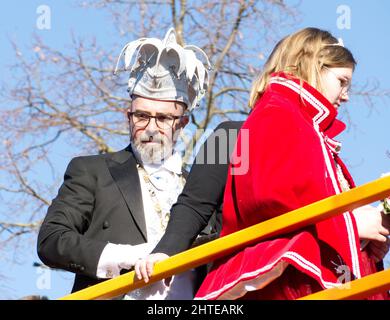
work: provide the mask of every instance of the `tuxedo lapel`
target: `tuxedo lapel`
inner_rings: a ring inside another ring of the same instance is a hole
[[[111,158],[107,159],[108,168],[121,193],[125,200],[130,212],[134,219],[146,242],[147,240],[147,235],[142,196],[136,160],[132,152],[130,146],[124,150],[114,153]]]

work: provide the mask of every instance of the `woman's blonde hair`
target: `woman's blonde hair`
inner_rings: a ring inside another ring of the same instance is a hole
[[[253,85],[251,91],[249,105],[252,109],[260,96],[262,96],[269,82],[271,74],[275,72],[284,72],[308,83],[315,88],[320,91],[322,90],[320,74],[323,67],[348,67],[355,68],[356,62],[351,52],[341,44],[339,43],[338,39],[331,35],[329,32],[315,28],[306,28],[297,32],[282,39],[275,47],[265,65],[263,71]]]

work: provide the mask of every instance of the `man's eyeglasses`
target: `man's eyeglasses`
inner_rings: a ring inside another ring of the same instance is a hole
[[[134,111],[136,112],[129,112],[128,114],[133,117],[132,118],[135,126],[142,128],[146,128],[149,124],[151,118],[154,118],[156,125],[159,129],[166,130],[173,127],[175,120],[179,119],[183,116],[163,115],[159,115],[153,116],[147,113],[139,111]]]
[[[347,79],[343,76],[339,75],[329,68],[325,66],[324,67],[325,69],[335,76],[340,83],[340,85],[342,89],[342,93],[347,94],[349,93],[351,86],[351,81]]]

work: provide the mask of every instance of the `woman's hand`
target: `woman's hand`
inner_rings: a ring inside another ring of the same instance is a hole
[[[136,276],[139,280],[145,279],[144,280],[144,282],[147,283],[153,272],[154,266],[156,263],[164,260],[168,258],[169,258],[169,256],[163,253],[154,253],[156,254],[151,254],[144,259],[139,259],[135,264],[134,268]]]
[[[353,212],[357,225],[359,237],[360,239],[375,240],[382,243],[386,243],[387,237],[390,233],[390,226],[389,219],[383,213],[380,208],[378,208],[368,205],[355,209]]]

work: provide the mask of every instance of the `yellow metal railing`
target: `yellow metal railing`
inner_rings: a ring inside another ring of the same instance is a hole
[[[386,290],[390,290],[390,268],[364,277],[341,285],[341,286],[325,290],[312,294],[306,296],[297,300],[337,300],[358,299],[362,299],[376,293],[381,292],[385,292]]]
[[[330,197],[258,224],[210,242],[175,255],[155,265],[154,271],[149,284],[207,263],[241,248],[267,238],[290,232],[303,227],[337,215],[341,213],[384,198],[390,194],[390,176],[388,176],[368,183],[337,195]],[[146,285],[143,281],[136,280],[134,271],[79,291],[61,298],[61,300],[78,300],[109,299]],[[357,282],[365,280],[364,278],[355,281],[361,293],[368,292],[367,287],[360,287]],[[390,277],[386,276],[381,281],[385,288],[390,282]],[[324,299],[332,299],[332,294],[324,295]],[[382,286],[376,288],[382,291]],[[323,290],[323,294],[329,290],[333,289]],[[349,290],[339,290],[347,292]]]

